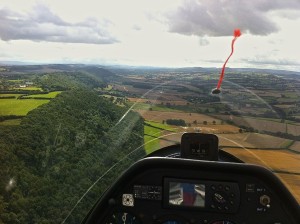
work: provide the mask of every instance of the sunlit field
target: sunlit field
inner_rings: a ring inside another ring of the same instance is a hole
[[[11,115],[16,115],[23,116],[25,115],[30,111],[40,106],[49,102],[49,100],[45,100],[25,99],[21,100],[17,99],[1,99],[0,102],[0,116]]]
[[[51,99],[54,98],[62,92],[60,91],[54,91],[56,92],[52,92],[45,94],[34,94],[23,97],[25,98],[47,98]]]

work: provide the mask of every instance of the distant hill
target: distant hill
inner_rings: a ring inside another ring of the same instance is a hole
[[[161,67],[139,66],[120,66],[114,65],[116,66],[107,66],[104,68],[108,69],[113,72],[119,74],[142,74],[140,75],[146,74],[150,72],[152,73],[155,72],[160,73],[158,72],[164,73],[162,72],[168,73],[166,72],[187,73],[220,73],[221,69],[222,68],[212,67],[185,67],[173,68]],[[257,73],[264,73],[278,75],[300,75],[300,72],[284,70],[267,69],[247,68],[233,68],[227,67],[225,72],[236,73],[248,73],[252,72]]]
[[[86,74],[90,76],[94,76],[95,78],[99,79],[104,82],[110,82],[114,80],[119,80],[122,78],[107,69],[103,68],[100,66],[93,65],[73,64],[48,64],[46,65],[4,65],[0,67],[5,68],[5,70],[1,71],[1,74],[7,75],[14,74],[26,74],[31,73],[35,74],[54,73],[75,73],[73,72]]]
[[[95,76],[106,82],[109,82],[118,79],[120,79],[120,77],[116,75],[116,74],[112,72],[107,69],[105,69],[99,66],[83,66],[83,67],[79,69],[79,71],[86,72]]]
[[[219,73],[221,70],[221,68],[213,67],[180,67],[176,68],[162,67],[140,66],[113,65],[109,66],[96,65],[74,64],[48,64],[32,65],[21,62],[13,62],[15,61],[7,62],[0,62],[3,67],[7,68],[10,72],[23,73],[31,72],[35,73],[56,72],[69,72],[80,71],[95,75],[96,77],[100,78],[104,81],[110,81],[115,80],[121,78],[116,74],[129,74],[127,73],[145,75],[149,72],[161,72],[194,73]],[[236,73],[240,72],[244,73],[248,72],[263,73],[278,75],[300,75],[300,72],[284,70],[267,69],[249,68],[233,68],[227,67],[225,72]]]

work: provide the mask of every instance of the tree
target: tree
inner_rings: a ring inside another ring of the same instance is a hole
[[[103,180],[104,185],[95,187],[94,192],[102,192],[121,171],[127,167],[138,157],[143,157],[145,150],[140,150],[136,153],[131,154],[132,148],[137,148],[143,144],[143,134],[144,130],[143,119],[136,113],[131,111],[116,127],[115,125],[126,111],[126,108],[116,106],[107,98],[99,97],[96,92],[85,89],[76,89],[63,92],[48,103],[33,110],[24,117],[21,124],[16,127],[10,127],[0,126],[0,176],[10,177],[9,169],[13,170],[17,183],[13,188],[5,193],[7,196],[0,195],[0,223],[61,223],[70,209],[68,204],[76,204],[77,198],[73,195],[80,195],[93,183],[96,176],[101,175],[114,164],[129,154],[134,157],[123,161],[107,180]],[[81,211],[76,216],[74,223],[79,223],[89,211],[88,200],[82,203]],[[5,178],[0,179],[0,186],[6,186],[9,180]]]
[[[181,126],[186,126],[186,122],[184,120],[180,119],[168,119],[167,118],[166,123],[170,125]]]
[[[206,125],[209,123],[207,121],[203,121],[203,124]]]

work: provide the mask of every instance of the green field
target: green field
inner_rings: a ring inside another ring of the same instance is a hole
[[[177,110],[163,106],[157,105],[152,105],[145,103],[137,103],[129,102],[128,105],[130,106],[134,105],[132,109],[137,110],[151,110],[155,111],[170,112],[179,112],[181,111]]]
[[[15,79],[17,80],[8,80],[9,82],[16,83],[20,83],[25,81],[23,80]]]
[[[106,88],[102,88],[107,91],[113,90],[112,89],[113,86],[112,85],[108,85]]]
[[[129,107],[133,106],[133,108],[131,109],[138,110],[149,110],[151,106],[150,104],[142,103],[137,103],[129,102],[127,103]]]
[[[30,86],[22,88],[12,88],[15,90],[21,90],[19,91],[25,90],[38,91],[36,90],[42,91],[42,88],[38,87]]]
[[[279,123],[283,123],[281,121],[283,120],[276,118],[257,117],[245,116],[242,117],[247,118],[260,120],[271,121]],[[291,124],[295,124],[298,122],[287,120],[285,120],[284,123]]]
[[[0,97],[9,97],[13,96],[17,98],[18,97],[23,94],[0,94]]]
[[[0,125],[7,126],[19,125],[21,123],[21,119],[13,119],[11,120],[7,120],[0,122]]]
[[[11,115],[19,115],[23,116],[27,115],[28,112],[36,108],[41,105],[45,104],[49,102],[49,100],[42,100],[28,99],[24,100],[12,99],[1,99],[0,102],[0,116]]]
[[[145,121],[144,130],[144,136],[145,150],[147,154],[148,154],[160,148],[159,139],[159,138],[164,130],[172,131],[174,130],[171,126],[155,122]]]
[[[47,98],[51,99],[56,97],[57,95],[61,93],[61,91],[54,91],[56,92],[51,92],[47,94],[37,94],[29,95],[23,98]]]
[[[169,112],[180,112],[182,111],[170,108],[164,106],[160,106],[156,105],[151,107],[153,111]]]

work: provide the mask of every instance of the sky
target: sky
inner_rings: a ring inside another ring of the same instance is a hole
[[[25,0],[1,0],[0,7],[0,61],[16,61],[34,63],[62,63],[111,64],[178,67],[221,67],[230,53],[230,46],[234,29],[239,28],[243,35],[236,41],[234,54],[227,65],[228,67],[282,69],[287,70],[300,71],[300,0],[166,0],[75,0]]]

